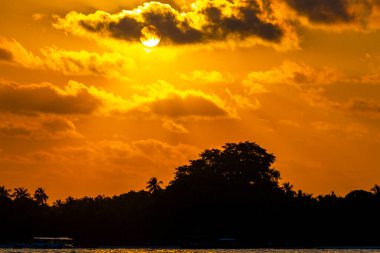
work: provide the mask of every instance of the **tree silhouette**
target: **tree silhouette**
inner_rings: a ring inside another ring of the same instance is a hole
[[[380,195],[380,186],[376,185],[374,187],[369,190],[375,195],[378,196]]]
[[[36,189],[34,194],[34,198],[36,201],[38,205],[42,205],[46,204],[46,203],[48,199],[49,198],[45,192],[45,191],[42,187]]]
[[[228,184],[243,186],[277,188],[280,177],[280,172],[270,167],[275,160],[275,156],[266,152],[267,151],[255,143],[249,142],[242,142],[240,143],[227,143],[223,148],[223,150],[215,149],[206,150],[200,154],[200,158],[196,160],[191,160],[189,165],[181,166],[176,169],[175,178],[170,184],[173,185],[180,183],[190,177],[214,180],[222,181]]]
[[[64,204],[62,200],[59,199],[55,201],[54,200],[53,205],[55,207],[62,207]]]
[[[162,182],[153,176],[147,183],[146,190],[134,191],[111,197],[104,196],[75,198],[69,196],[63,201],[57,200],[50,205],[46,203],[48,198],[43,188],[38,188],[31,199],[26,188],[17,188],[12,192],[4,186],[0,187],[0,246],[15,242],[25,242],[35,235],[66,235],[75,239],[76,245],[81,246],[117,245],[157,245],[161,246],[176,245],[187,247],[269,247],[313,247],[337,245],[348,246],[367,246],[380,245],[380,239],[376,230],[380,225],[380,186],[376,185],[369,191],[355,189],[343,197],[333,192],[315,197],[299,189],[295,190],[289,182],[279,186],[280,173],[272,167],[275,157],[253,142],[240,143],[228,143],[220,149],[208,149],[201,153],[198,159],[192,160],[188,164],[176,168],[175,177],[166,188],[162,186]],[[232,246],[220,238],[231,238]]]
[[[373,198],[374,194],[370,192],[362,190],[356,190],[352,191],[346,195],[345,199],[350,201],[351,202],[359,202],[363,203],[366,202],[370,202]]]
[[[294,197],[296,193],[295,192],[293,189],[293,185],[292,185],[288,182],[287,182],[283,184],[283,188],[286,195],[292,198]]]
[[[30,195],[27,189],[23,187],[19,187],[14,189],[14,193],[11,195],[16,199],[26,199],[30,198]]]
[[[163,183],[162,181],[158,181],[156,177],[152,177],[147,183],[147,187],[146,187],[151,194],[154,194],[162,190],[161,186],[159,185]]]
[[[73,205],[74,201],[75,203],[75,198],[71,196],[68,196],[65,200],[65,204],[68,205]]]
[[[11,190],[6,188],[5,186],[1,186],[0,189],[0,199],[9,199],[11,196]]]

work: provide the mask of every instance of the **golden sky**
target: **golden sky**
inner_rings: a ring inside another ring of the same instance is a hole
[[[167,183],[173,178],[174,168],[196,157],[204,149],[221,147],[225,142],[254,141],[276,155],[275,167],[281,172],[283,180],[291,182],[296,188],[315,194],[334,192],[342,194],[354,189],[368,189],[380,181],[380,0],[167,0],[160,2],[145,2],[141,0],[67,0],[63,1],[41,0],[0,0],[0,183],[9,188],[24,186],[31,190],[43,186],[52,199],[76,196],[113,195],[144,188],[150,177],[155,176]]]

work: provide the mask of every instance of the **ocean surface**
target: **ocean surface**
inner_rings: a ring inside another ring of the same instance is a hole
[[[8,249],[0,249],[0,253],[342,253],[346,252],[351,253],[380,253],[380,249],[241,249],[237,250],[227,249],[206,249],[208,250],[188,249],[12,249],[6,248]]]

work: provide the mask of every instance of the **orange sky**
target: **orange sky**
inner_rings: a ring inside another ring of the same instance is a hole
[[[196,157],[205,148],[221,147],[225,142],[254,141],[276,155],[275,167],[281,172],[283,180],[291,182],[296,188],[315,194],[334,192],[344,194],[353,189],[368,189],[380,181],[380,0],[230,0],[170,0],[159,2],[108,0],[87,1],[81,0],[52,1],[48,0],[2,0],[0,4],[0,140],[0,184],[10,188],[24,186],[31,191],[40,186],[45,188],[51,199],[98,194],[113,195],[143,188],[150,177],[155,176],[167,183],[173,178],[174,168]],[[140,43],[141,31],[145,26],[159,33],[161,41],[158,46],[150,48]]]

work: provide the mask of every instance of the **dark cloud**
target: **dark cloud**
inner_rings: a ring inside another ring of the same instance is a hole
[[[194,28],[190,25],[190,20],[188,19],[181,20],[178,15],[180,14],[177,12],[168,5],[163,5],[160,3],[151,3],[151,4],[142,15],[145,21],[142,25],[143,27],[147,25],[152,25],[156,27],[162,35],[163,40],[168,40],[175,43],[181,44],[201,42],[206,36],[201,31]]]
[[[6,49],[2,48],[0,48],[0,61],[11,61],[13,60],[13,56],[11,52]]]
[[[204,26],[209,33],[210,38],[217,39],[224,39],[231,34],[234,34],[242,38],[248,37],[254,35],[265,40],[278,42],[282,38],[283,32],[280,27],[270,23],[262,21],[259,17],[262,13],[262,11],[259,7],[256,2],[253,1],[249,2],[244,6],[237,7],[237,15],[229,17],[222,14],[222,8],[219,6],[214,6],[211,1],[208,6],[203,11],[209,22]]]
[[[380,116],[380,104],[372,100],[368,100],[360,98],[354,98],[356,99],[351,99],[346,105],[345,107],[351,111],[359,113],[363,113],[376,115]]]
[[[57,90],[51,85],[29,85],[27,86],[0,84],[0,111],[7,112],[24,114],[39,113],[70,114],[88,114],[94,111],[99,106],[101,102],[84,89],[79,90],[74,94],[65,94]]]
[[[176,95],[165,99],[158,100],[150,104],[151,111],[157,114],[162,115],[174,118],[183,117],[193,116],[206,117],[210,117],[227,116],[228,114],[226,111],[217,105],[212,101],[205,98],[193,95],[189,95],[184,98]]]
[[[88,16],[74,12],[69,13],[65,18],[58,18],[55,27],[83,34],[79,31],[84,31],[90,34],[96,34],[129,41],[138,41],[140,37],[141,29],[146,26],[152,25],[156,27],[161,34],[163,43],[186,44],[225,40],[230,37],[241,39],[254,37],[271,42],[280,42],[284,35],[285,31],[280,25],[273,22],[273,20],[266,19],[264,13],[265,12],[255,0],[247,1],[236,0],[232,1],[224,0],[212,1],[198,0],[188,12],[179,12],[170,5],[157,2],[149,2],[133,10],[125,11],[115,14],[109,14],[105,12],[97,12]]]
[[[31,130],[24,127],[22,127],[14,126],[10,124],[5,126],[0,126],[0,136],[11,137],[28,137],[32,135],[32,131]]]
[[[286,0],[287,4],[292,8],[296,10],[299,15],[307,17],[310,22],[320,24],[333,24],[356,23],[362,26],[366,26],[368,22],[368,19],[372,12],[374,7],[379,5],[380,1],[376,0],[358,0],[360,1],[352,0]]]
[[[107,27],[103,26],[102,30],[107,29],[111,32],[111,33],[113,37],[120,39],[128,40],[132,40],[140,37],[140,31],[143,27],[141,24],[132,18],[124,17],[126,18],[124,18],[117,22],[111,22]],[[86,22],[84,21],[83,20],[82,24],[86,29]],[[99,29],[94,29],[93,32],[99,31]]]
[[[290,7],[294,9],[300,14],[307,17],[310,21],[318,23],[335,23],[344,22],[344,23],[352,21],[354,17],[349,13],[348,8],[348,0],[286,0]]]

